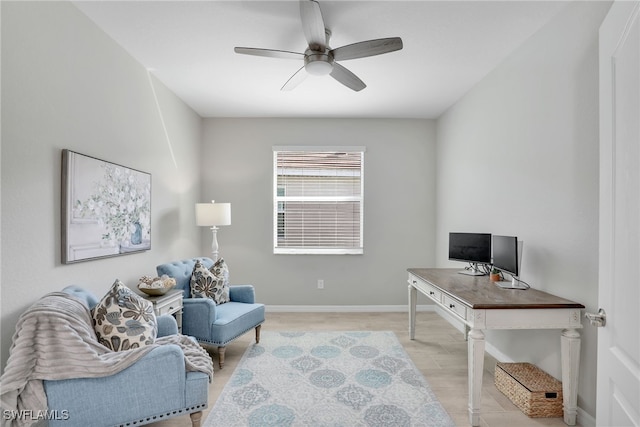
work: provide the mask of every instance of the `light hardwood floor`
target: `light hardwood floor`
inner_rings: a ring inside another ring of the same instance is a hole
[[[273,313],[269,312],[261,331],[303,331],[324,330],[329,331],[378,330],[393,331],[417,367],[423,374],[438,398],[457,426],[469,426],[467,411],[467,345],[463,334],[434,312],[417,312],[415,341],[410,340],[408,333],[408,313]],[[493,373],[496,360],[486,354],[483,384],[481,426],[488,427],[566,426],[561,418],[528,418],[503,395],[493,384]],[[252,331],[227,346],[224,368],[215,370],[213,382],[210,386],[209,399],[209,408],[212,408],[221,392],[248,346],[254,343],[255,335]],[[188,427],[192,424],[187,415],[153,424],[157,427]],[[217,357],[215,349],[210,352],[217,368]],[[224,421],[220,420],[215,426],[225,427]],[[209,411],[205,411],[203,418],[203,425]]]

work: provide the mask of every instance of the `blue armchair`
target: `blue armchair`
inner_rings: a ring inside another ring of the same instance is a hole
[[[79,378],[60,380],[45,380],[43,384],[50,413],[57,415],[49,421],[49,427],[68,426],[121,426],[142,425],[186,414],[190,415],[193,427],[199,427],[203,411],[208,405],[209,376],[204,372],[186,372],[183,352],[179,345],[171,344],[160,346],[152,350],[132,365],[116,374],[99,378]],[[177,323],[171,315],[157,317],[158,337],[170,335],[178,333]],[[93,294],[77,286],[68,286],[62,290],[80,299],[90,308],[94,307],[99,301]]]
[[[191,298],[190,291],[190,281],[193,269],[197,260],[208,268],[213,267],[214,261],[209,258],[193,258],[159,265],[156,269],[159,277],[165,274],[176,279],[176,288],[183,291],[183,302],[182,333],[196,338],[201,344],[217,346],[220,369],[224,364],[225,348],[227,344],[254,328],[257,343],[260,339],[260,328],[265,319],[265,306],[255,302],[255,291],[253,285],[238,285],[230,286],[229,296],[231,301],[217,306],[212,299],[204,298]]]

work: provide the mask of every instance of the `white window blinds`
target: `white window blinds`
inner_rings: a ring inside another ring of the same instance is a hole
[[[364,147],[274,147],[274,254],[363,254],[363,183]]]

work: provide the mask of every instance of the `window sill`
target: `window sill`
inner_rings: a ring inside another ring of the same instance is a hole
[[[322,248],[274,248],[274,254],[297,255],[362,255],[364,251],[360,248],[361,249],[344,249]]]

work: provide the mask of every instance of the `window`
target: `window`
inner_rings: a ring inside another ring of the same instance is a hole
[[[274,147],[274,254],[363,254],[363,179],[364,147]]]

